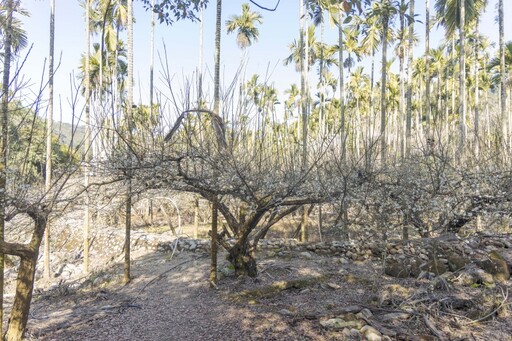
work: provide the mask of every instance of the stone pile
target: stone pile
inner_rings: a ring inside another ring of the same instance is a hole
[[[512,262],[512,235],[495,235],[477,234],[465,239],[452,234],[434,238],[416,239],[404,243],[400,241],[391,241],[387,242],[377,241],[342,242],[338,241],[311,243],[301,243],[294,239],[269,239],[261,240],[258,245],[259,250],[270,251],[272,255],[281,256],[296,252],[300,255],[307,254],[309,259],[313,254],[322,255],[331,255],[346,261],[382,261],[385,266],[384,270],[387,275],[400,278],[427,276],[437,276],[449,272],[453,273],[465,269],[472,279],[461,277],[468,283],[488,283],[490,279],[501,281],[507,281],[510,277],[510,269]],[[176,251],[209,251],[210,245],[209,240],[180,239],[177,242],[173,240],[163,241],[157,239],[149,240],[144,240],[138,244],[163,252],[171,251],[176,247]],[[234,244],[234,240],[228,240],[229,244]]]

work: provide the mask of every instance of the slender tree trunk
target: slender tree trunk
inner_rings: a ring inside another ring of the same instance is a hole
[[[322,46],[320,53],[319,68],[319,85],[321,89],[320,94],[320,103],[319,114],[318,133],[316,137],[323,138],[325,131],[326,131],[324,122],[325,122],[324,118],[325,96],[324,72],[324,50]],[[322,19],[321,26],[320,41],[323,46],[324,40],[324,35],[325,27],[324,22]]]
[[[447,64],[445,72],[445,85],[444,83],[445,89],[445,102],[444,117],[443,132],[442,137],[443,135],[446,139],[447,142],[448,140],[449,124],[449,115],[450,117],[449,108],[449,104],[448,99],[450,91],[449,72],[449,68]]]
[[[375,51],[372,51],[371,63],[370,82],[369,110],[368,131],[368,135],[367,133],[368,138],[367,145],[369,146],[373,144],[372,142],[375,131],[376,121],[374,105],[374,89],[375,67]],[[371,151],[369,148],[366,153],[368,154],[367,159],[367,164],[371,163],[369,160],[371,157]]]
[[[128,35],[127,40],[128,44],[127,49],[127,102],[126,114],[127,134],[127,140],[128,144],[132,144],[133,115],[132,117],[133,103],[133,79],[134,75],[133,70],[133,0],[128,0],[127,5],[127,31]],[[131,165],[133,157],[130,146],[127,146],[127,152],[129,160],[129,168],[126,172],[127,179],[125,217],[124,267],[124,283],[128,283],[131,279],[131,265],[130,256],[131,252],[130,248],[131,232],[131,210],[132,200]]]
[[[389,18],[385,17],[383,20],[382,43],[382,56],[381,87],[381,137],[380,135],[381,143],[381,162],[382,166],[385,166],[387,161],[387,142],[386,125],[387,119],[386,106],[386,91],[387,71],[386,67],[387,61],[387,39],[389,22]]]
[[[425,65],[426,73],[425,77],[426,81],[425,88],[425,93],[426,113],[425,111],[426,119],[426,135],[427,141],[430,137],[431,121],[431,115],[430,92],[430,57],[429,55],[430,51],[429,47],[430,43],[430,1],[426,0],[425,3],[426,8],[425,35]]]
[[[302,128],[302,156],[301,164],[302,172],[306,172],[307,166],[307,155],[308,123],[309,92],[307,85],[307,75],[309,63],[309,42],[307,22],[307,18],[308,14],[304,12],[304,7],[305,5],[304,0],[299,1],[300,8],[299,12],[300,20],[300,45],[299,49],[300,53],[301,90],[301,106]],[[301,224],[301,237],[307,237],[307,216],[305,220],[303,214]],[[304,206],[303,210],[307,210]]]
[[[405,42],[407,35],[405,31],[405,13],[406,9],[404,9],[405,1],[401,0],[400,9],[400,34],[399,61],[400,87],[399,110],[399,116],[397,120],[397,134],[396,136],[399,141],[400,158],[404,159],[405,155],[405,139],[403,138],[402,123],[405,118],[405,64],[405,57],[406,53]]]
[[[155,23],[154,12],[152,9],[151,13],[150,26],[150,76],[149,74],[150,82],[149,86],[150,116],[150,122],[153,122],[154,114],[153,110],[154,82],[154,33]],[[155,0],[151,0],[151,8],[153,9],[155,4]]]
[[[304,0],[299,0],[299,17],[300,27],[299,40],[300,62],[299,64],[301,77],[300,91],[300,95],[302,135],[302,166],[303,170],[305,169],[307,153],[307,112],[306,89],[306,77],[305,73],[307,60],[304,60],[305,48],[305,39],[307,39],[306,33],[307,27],[305,27]]]
[[[216,17],[215,42],[215,46],[214,88],[214,112],[220,116],[220,65],[221,43],[221,31],[222,9],[222,0],[217,0]],[[212,219],[211,252],[210,282],[210,287],[215,287],[217,283],[217,269],[218,237],[217,216],[218,214],[217,197],[212,204]],[[221,148],[220,144],[218,144],[217,148]]]
[[[504,9],[503,0],[499,0],[498,14],[499,24],[499,42],[500,64],[501,85],[500,92],[500,97],[501,113],[500,117],[502,130],[501,134],[502,134],[501,142],[502,144],[501,149],[503,153],[503,158],[505,161],[509,158],[508,154],[508,150],[507,139],[509,130],[507,126],[511,123],[508,121],[506,93],[506,75],[505,52],[504,29]]]
[[[51,187],[51,182],[52,164],[51,160],[52,148],[52,137],[53,115],[53,100],[54,56],[55,17],[55,0],[50,0],[50,37],[49,60],[49,79],[48,88],[49,92],[47,121],[46,132],[46,161],[45,184],[45,190],[48,196]],[[46,228],[44,254],[44,276],[47,281],[50,279],[50,223],[48,219]]]
[[[197,197],[194,202],[194,228],[193,235],[194,239],[196,239],[198,238],[199,220],[199,200]]]
[[[407,68],[408,78],[407,100],[406,117],[406,157],[409,157],[411,152],[412,125],[412,116],[413,78],[413,59],[414,37],[414,20],[409,21],[409,43]],[[410,11],[409,16],[413,19],[415,14],[414,5],[414,0],[410,0],[409,9]]]
[[[6,178],[7,160],[8,142],[9,90],[10,74],[11,56],[12,34],[12,23],[14,7],[14,0],[7,0],[5,4],[6,15],[4,44],[2,93],[1,110],[0,158],[0,242],[4,242],[6,187]],[[3,325],[4,267],[4,254],[0,252],[0,334],[1,336]]]
[[[217,198],[214,198],[212,205],[212,216],[211,227],[212,231],[211,238],[211,255],[210,274],[209,278],[210,282],[210,287],[215,288],[217,284],[217,264],[218,242],[218,207]]]
[[[305,204],[302,208],[301,224],[300,231],[301,232],[300,237],[300,242],[304,242],[308,241],[309,235],[308,226],[309,220],[308,213],[308,209],[306,205]]]
[[[479,108],[480,104],[479,97],[479,80],[478,65],[479,61],[478,44],[475,44],[474,49],[475,58],[474,65],[475,90],[474,97],[475,95],[474,118],[474,135],[475,143],[474,148],[477,161],[477,166],[478,164],[479,157],[480,151],[480,115]],[[475,37],[479,38],[478,37],[479,33],[478,25],[478,21],[475,28]]]
[[[459,83],[460,92],[459,99],[459,115],[460,134],[459,153],[462,155],[465,146],[467,133],[466,118],[466,72],[465,65],[466,67],[465,50],[465,1],[460,1],[460,18],[459,37],[460,51],[459,62],[460,66]]]
[[[204,8],[205,7],[201,6],[200,11],[200,21],[199,44],[199,52],[198,69],[197,73],[198,77],[198,100],[197,107],[201,109],[202,103],[201,105],[202,99],[202,84],[203,62],[203,30],[204,26],[203,22],[204,18]]]
[[[343,11],[341,5],[338,14],[338,18],[339,22],[338,27],[338,33],[339,55],[339,82],[340,104],[340,134],[342,153],[342,162],[345,163],[346,161],[346,138],[345,115],[345,105],[344,100],[345,96],[344,89],[344,85],[343,50],[343,32],[342,23]]]
[[[85,152],[84,159],[85,163],[84,170],[84,187],[88,189],[89,183],[89,179],[91,156],[90,152],[91,144],[90,117],[90,36],[90,22],[91,0],[86,0],[86,16],[85,20],[86,30],[85,36],[86,34],[85,69],[85,123]],[[90,220],[90,199],[88,193],[86,192],[85,198],[84,227],[83,225],[84,243],[84,273],[89,273],[89,249],[90,247],[89,242]]]

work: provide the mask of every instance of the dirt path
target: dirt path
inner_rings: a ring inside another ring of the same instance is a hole
[[[65,286],[36,295],[29,322],[28,339],[33,340],[224,340],[366,340],[364,333],[373,330],[381,336],[380,340],[437,340],[435,334],[444,335],[451,339],[489,340],[512,340],[512,327],[507,310],[496,312],[482,323],[467,324],[467,305],[477,308],[479,300],[500,289],[457,287],[432,291],[432,281],[427,279],[397,279],[382,275],[381,263],[374,261],[347,261],[340,257],[324,256],[308,252],[284,251],[259,255],[259,277],[255,279],[228,276],[220,279],[218,290],[211,290],[208,285],[209,259],[207,254],[202,252],[183,252],[170,259],[170,254],[152,251],[136,259],[133,264],[133,281],[124,287],[118,284],[122,271],[121,266],[111,269],[110,274],[101,274],[89,281],[95,285],[77,289]],[[220,270],[227,264],[220,255]],[[460,310],[455,310],[454,304],[462,302]],[[336,327],[337,322],[349,327]],[[325,327],[334,320],[334,327]]]
[[[134,280],[127,286],[115,286],[108,289],[96,290],[83,294],[72,294],[60,293],[60,297],[41,297],[35,301],[29,327],[30,338],[41,340],[281,340],[284,338],[292,340],[307,339],[288,327],[279,314],[263,314],[254,309],[223,300],[229,289],[210,290],[206,281],[209,268],[208,259],[204,254],[182,253],[169,262],[159,254],[149,255],[135,262],[134,267]]]

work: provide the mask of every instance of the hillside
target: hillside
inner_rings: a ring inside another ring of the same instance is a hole
[[[85,126],[73,126],[72,124],[64,122],[54,122],[54,133],[59,136],[60,142],[68,146],[70,145],[73,137],[73,146],[78,142],[82,141],[85,135]]]

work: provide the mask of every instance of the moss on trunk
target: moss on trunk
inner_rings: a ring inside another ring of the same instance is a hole
[[[228,260],[234,267],[236,276],[242,276],[257,277],[258,274],[256,260],[253,252],[246,247],[241,247],[238,243],[229,250]]]

